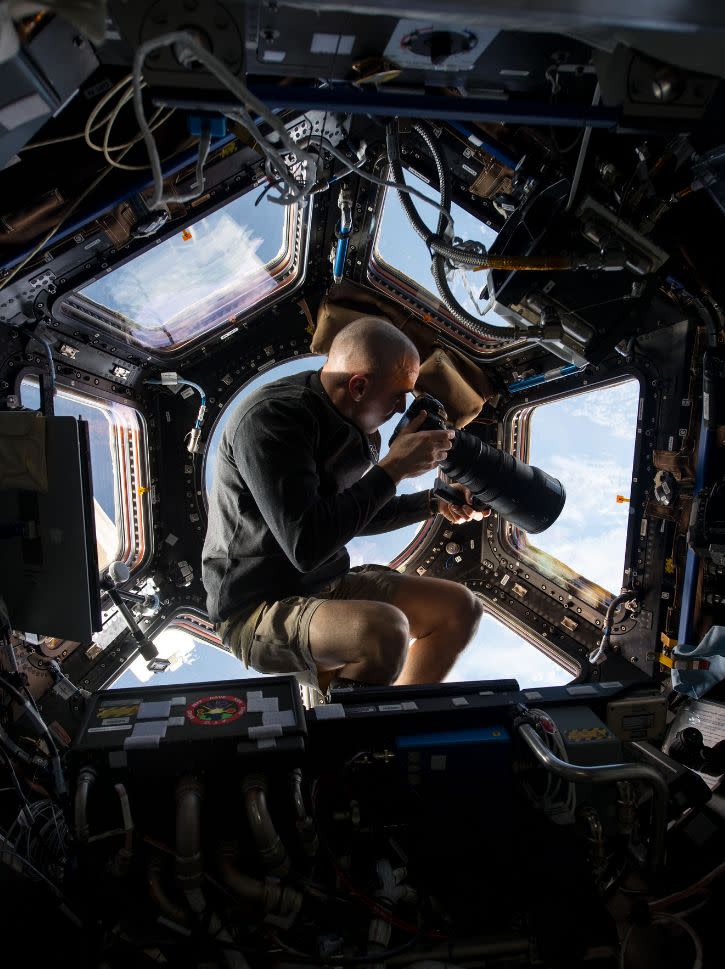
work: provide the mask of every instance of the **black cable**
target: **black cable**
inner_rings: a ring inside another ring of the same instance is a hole
[[[32,818],[32,812],[28,801],[18,779],[10,757],[2,747],[0,747],[0,752],[5,760],[9,769],[13,783],[22,802],[25,810],[29,812]]]
[[[268,192],[273,188],[275,188],[283,183],[281,179],[277,179],[269,182],[264,188],[255,201],[254,206],[257,207],[261,201],[265,198]]]
[[[457,321],[471,328],[485,338],[507,343],[517,340],[520,335],[513,326],[493,326],[469,314],[456,300],[446,278],[446,260],[470,267],[479,266],[486,257],[446,244],[440,229],[444,219],[448,224],[450,215],[449,177],[444,160],[432,135],[425,125],[417,124],[415,129],[426,145],[435,163],[438,174],[441,194],[441,209],[437,232],[430,231],[418,213],[410,195],[398,189],[398,195],[401,206],[412,227],[423,240],[433,256],[431,271],[440,294],[446,306]],[[397,126],[394,121],[386,128],[386,144],[393,181],[404,184],[404,179],[400,153],[400,142]]]
[[[0,686],[24,707],[44,735],[51,754],[51,769],[56,787],[56,791],[59,795],[67,793],[67,789],[57,746],[49,729],[36,707],[8,680],[0,674]]]

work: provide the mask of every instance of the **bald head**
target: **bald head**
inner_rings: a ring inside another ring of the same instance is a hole
[[[366,316],[358,319],[349,324],[337,334],[331,345],[325,369],[340,374],[366,373],[381,376],[409,362],[419,363],[418,353],[413,342],[389,322],[379,317]]]
[[[393,413],[405,411],[406,394],[411,392],[417,378],[420,365],[419,356],[414,344],[386,319],[368,316],[360,318],[349,324],[334,338],[325,364],[320,375],[323,386],[338,410],[367,434],[374,433]]]

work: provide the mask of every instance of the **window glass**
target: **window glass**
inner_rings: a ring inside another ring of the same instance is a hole
[[[110,324],[142,346],[162,350],[176,350],[194,337],[223,325],[256,304],[280,287],[279,275],[296,259],[288,250],[296,234],[292,229],[297,217],[297,209],[267,204],[254,207],[256,193],[252,192],[238,198],[80,290],[79,295],[111,313]]]
[[[374,254],[376,262],[392,269],[400,280],[414,287],[420,297],[435,309],[442,305],[431,271],[431,257],[425,244],[412,227],[401,205],[397,191],[386,190],[379,224],[375,240]],[[485,272],[474,272],[455,269],[449,281],[453,294],[466,311],[492,325],[506,324],[494,311],[483,312],[486,302],[479,297],[487,279]],[[497,235],[496,231],[453,202],[451,209],[455,235],[465,241],[480,242],[489,250]],[[436,230],[438,211],[412,195],[417,211],[431,231]],[[407,170],[404,176],[407,184],[421,191],[427,197],[439,202],[438,191]]]
[[[228,404],[217,423],[211,436],[207,450],[205,468],[205,485],[208,493],[213,480],[215,460],[223,428],[237,405],[250,393],[257,388],[286,376],[308,370],[319,370],[325,362],[325,356],[310,356],[302,358],[296,358],[264,372],[246,384]],[[420,523],[382,534],[356,538],[347,544],[352,566],[364,564],[387,564],[409,545],[420,528]],[[397,488],[397,494],[411,494],[431,488],[436,475],[432,472],[415,479],[405,478]],[[380,427],[381,439],[381,458],[387,453],[389,439],[401,415],[397,415]],[[410,394],[406,407],[412,398]]]
[[[163,673],[151,673],[147,668],[147,661],[139,655],[108,688],[134,687],[143,684],[158,686],[197,683],[207,681],[220,681],[256,677],[262,675],[251,669],[247,669],[241,661],[224,649],[172,623],[153,640],[161,657],[170,659],[170,666]]]
[[[475,637],[459,658],[446,678],[446,682],[468,682],[472,681],[515,678],[522,689],[539,686],[551,686],[562,685],[571,681],[573,675],[491,614],[485,614]]]
[[[80,418],[88,422],[98,559],[101,572],[113,560],[122,559],[132,566],[144,556],[144,516],[138,488],[144,481],[127,481],[127,462],[120,459],[127,453],[134,454],[133,466],[139,474],[143,465],[139,452],[142,445],[142,425],[138,414],[133,408],[114,402],[101,401],[72,391],[58,388],[55,396],[54,407],[56,415]],[[25,376],[21,383],[21,399],[24,406],[33,409],[40,408],[40,394],[37,379]]]
[[[535,407],[530,415],[528,460],[561,480],[566,490],[566,503],[558,520],[547,530],[530,538],[518,533],[527,557],[549,574],[558,570],[566,577],[568,570],[584,577],[609,592],[619,592],[622,582],[629,514],[632,468],[637,429],[639,385],[635,379],[612,386],[593,390]]]
[[[153,639],[160,656],[171,659],[170,667],[163,673],[151,674],[146,667],[146,660],[138,656],[108,688],[127,688],[144,684],[157,685],[187,684],[259,677],[264,675],[246,667],[234,656],[211,640],[217,640],[211,629],[200,632],[183,617],[179,617]],[[483,618],[476,636],[461,656],[447,677],[445,682],[468,682],[478,680],[515,678],[522,688],[562,685],[572,680],[572,674],[490,614]]]

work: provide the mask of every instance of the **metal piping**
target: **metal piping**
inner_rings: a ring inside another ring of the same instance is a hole
[[[262,906],[267,913],[276,909],[279,899],[279,889],[271,886],[268,890],[265,884],[239,871],[234,862],[237,851],[236,844],[224,844],[219,847],[217,855],[217,866],[223,881],[243,902],[253,906]]]
[[[316,853],[318,848],[318,839],[312,817],[308,815],[302,790],[302,772],[300,768],[295,768],[291,773],[290,777],[292,786],[294,805],[297,818],[297,826],[306,854],[312,858]]]
[[[188,924],[189,918],[188,911],[177,905],[169,898],[163,886],[162,877],[164,867],[162,858],[159,856],[152,859],[147,866],[147,885],[152,899],[164,915],[172,921],[184,925]]]
[[[218,870],[223,881],[243,903],[270,913],[287,918],[296,916],[302,906],[302,895],[292,887],[283,885],[271,879],[262,882],[241,872],[235,864],[237,846],[232,843],[224,843],[218,848],[217,859]]]
[[[665,842],[667,826],[667,809],[669,798],[669,792],[665,779],[650,765],[623,763],[593,766],[580,766],[572,764],[557,757],[545,744],[531,725],[524,723],[519,725],[518,732],[541,764],[558,776],[575,783],[610,783],[633,780],[643,780],[649,783],[652,789],[652,817],[653,831],[650,852],[650,862],[653,872],[658,873],[663,870],[665,859]]]
[[[176,788],[176,879],[193,912],[198,915],[204,911],[205,903],[201,888],[203,869],[200,828],[201,822],[201,804],[203,797],[203,788],[200,781],[193,777],[181,777]]]
[[[290,865],[286,849],[275,828],[266,802],[267,780],[261,775],[249,775],[243,782],[242,786],[249,825],[263,864],[274,875],[285,875],[290,871]]]
[[[89,840],[90,832],[87,815],[87,803],[90,792],[98,776],[95,769],[89,766],[83,768],[79,773],[74,802],[74,823],[76,835],[79,842],[83,843]]]

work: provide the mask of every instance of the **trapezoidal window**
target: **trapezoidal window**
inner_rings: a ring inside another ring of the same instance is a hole
[[[401,205],[397,191],[385,189],[368,271],[370,282],[390,295],[391,288],[404,301],[431,311],[445,318],[453,319],[439,295],[431,270],[431,257],[425,244],[412,227]],[[486,274],[455,268],[448,281],[454,296],[467,312],[490,325],[508,325],[492,310],[487,310],[481,293],[486,283]],[[451,207],[455,235],[467,241],[480,243],[488,250],[497,237],[497,231],[454,202]],[[406,183],[434,201],[439,202],[439,193],[418,175],[407,169],[405,173]],[[427,226],[434,232],[437,223],[438,211],[415,196],[411,196],[419,214]]]
[[[620,590],[623,580],[629,521],[631,481],[638,420],[640,390],[638,380],[630,380],[520,409],[512,416],[511,426],[515,454],[560,479],[566,490],[566,503],[560,516],[550,528],[532,537],[511,525],[505,525],[504,539],[518,557],[542,575],[587,600],[596,608]]]
[[[175,617],[154,639],[159,656],[170,661],[169,667],[161,673],[152,673],[147,668],[147,660],[138,655],[122,673],[104,688],[114,688],[136,687],[144,684],[159,685],[187,684],[241,679],[261,676],[255,670],[245,668],[244,664],[223,647],[211,624],[195,614],[182,614]]]
[[[294,357],[249,380],[229,401],[219,417],[211,435],[205,454],[204,477],[207,497],[212,486],[217,455],[222,433],[236,406],[253,391],[266,384],[287,376],[309,370],[319,370],[325,362],[325,356]],[[352,566],[367,564],[396,564],[405,560],[407,551],[417,537],[421,536],[426,526],[425,522],[422,529],[420,524],[408,525],[390,532],[355,538],[347,544]],[[437,472],[431,471],[417,478],[405,478],[398,485],[397,494],[413,494],[431,488]],[[397,414],[380,427],[381,441],[381,458],[389,449],[389,439],[401,415]]]
[[[57,387],[54,405],[56,415],[80,418],[88,422],[98,561],[101,572],[111,561],[122,560],[132,568],[142,563],[146,553],[149,530],[149,507],[145,492],[148,483],[146,442],[143,420],[138,411],[126,405],[96,398],[65,388]],[[22,405],[34,410],[40,407],[39,387],[36,377],[26,376],[21,381],[20,390]]]
[[[62,311],[108,329],[132,344],[159,352],[177,352],[201,337],[206,337],[247,314],[252,309],[274,301],[298,284],[303,270],[303,219],[299,206],[255,205],[256,192],[248,192],[180,231],[65,298]]]
[[[571,662],[571,668],[564,667],[552,649],[549,655],[495,615],[487,611],[484,615],[473,639],[457,659],[453,667],[446,677],[446,682],[468,682],[480,680],[516,679],[522,689],[540,686],[558,686],[569,682],[577,671]]]

